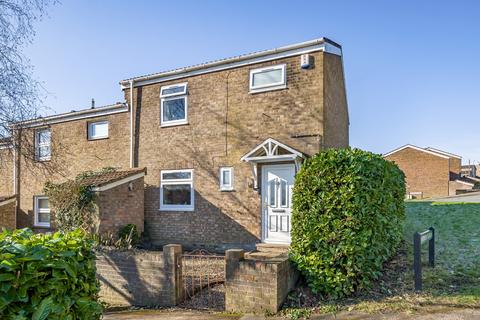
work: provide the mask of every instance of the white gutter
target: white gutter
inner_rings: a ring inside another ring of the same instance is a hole
[[[130,168],[133,168],[134,166],[133,151],[133,97],[134,79],[130,80]]]

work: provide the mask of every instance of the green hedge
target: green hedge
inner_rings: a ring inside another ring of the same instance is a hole
[[[346,149],[336,150],[332,149],[318,154],[306,161],[296,176],[293,197],[291,258],[306,279],[313,292],[332,297],[339,297],[351,294],[356,290],[369,287],[372,281],[381,274],[382,265],[395,253],[402,237],[402,231],[405,214],[404,210],[405,180],[403,172],[393,163],[385,160],[379,155],[357,149]]]
[[[11,232],[6,231],[0,234],[0,319],[32,319],[36,320],[47,319],[100,319],[102,311],[101,305],[97,300],[99,285],[95,275],[95,255],[92,249],[93,242],[87,239],[81,231],[75,231],[67,234],[57,233],[51,235],[39,234],[33,234],[28,228]]]

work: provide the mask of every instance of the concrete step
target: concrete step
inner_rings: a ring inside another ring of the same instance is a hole
[[[287,244],[272,244],[264,243],[260,243],[256,245],[256,250],[260,252],[273,253],[284,253],[288,252],[290,246]]]

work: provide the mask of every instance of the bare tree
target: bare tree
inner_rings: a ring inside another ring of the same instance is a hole
[[[0,0],[0,141],[10,141],[18,150],[17,145],[28,143],[25,139],[17,137],[16,131],[12,131],[12,124],[29,119],[36,118],[42,102],[41,89],[39,82],[32,77],[32,68],[29,61],[22,52],[26,44],[31,43],[34,36],[34,23],[45,15],[47,7],[56,0]]]

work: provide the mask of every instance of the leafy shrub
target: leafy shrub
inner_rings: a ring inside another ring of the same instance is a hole
[[[120,240],[126,241],[132,245],[134,245],[138,244],[140,238],[138,233],[137,226],[134,224],[128,224],[120,228],[118,235]]]
[[[78,229],[93,233],[97,232],[99,220],[97,207],[95,202],[96,198],[91,185],[87,184],[85,180],[103,174],[117,171],[112,167],[106,167],[96,171],[86,171],[79,174],[72,180],[57,184],[51,182],[47,182],[44,187],[44,192],[49,198],[49,202],[55,215],[55,226],[57,230],[66,232]]]
[[[99,284],[95,276],[95,255],[92,249],[93,241],[87,239],[84,233],[78,230],[70,233],[57,233],[49,235],[41,234],[33,234],[28,228],[12,232],[6,231],[0,234],[0,319],[32,319],[36,320],[51,319],[100,319],[102,311],[101,305],[97,300]]]
[[[55,226],[58,230],[66,232],[74,230],[78,228],[85,231],[94,232],[96,224],[96,216],[95,195],[90,186],[83,185],[80,180],[70,180],[60,184],[54,184],[50,182],[46,183],[44,188],[45,194],[49,197],[49,201],[55,214]]]
[[[405,217],[404,207],[405,179],[403,172],[393,163],[385,160],[379,155],[357,149],[348,149],[336,150],[332,149],[318,154],[306,161],[296,176],[293,197],[291,258],[306,279],[313,292],[332,297],[341,297],[371,285],[371,281],[379,276],[383,263],[393,255],[401,240],[403,224]]]

